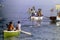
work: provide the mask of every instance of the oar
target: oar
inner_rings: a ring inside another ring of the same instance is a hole
[[[29,32],[28,32],[21,30],[21,32],[29,35],[33,35]]]
[[[31,16],[27,18],[28,19],[32,18],[31,17]]]

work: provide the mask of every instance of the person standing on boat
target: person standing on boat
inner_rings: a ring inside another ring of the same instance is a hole
[[[21,25],[20,21],[16,22],[18,23],[16,29],[17,30],[21,30]]]
[[[50,11],[51,12],[50,16],[55,17],[56,15],[54,8],[51,8]]]
[[[32,13],[36,14],[34,15],[37,16],[37,13],[35,9],[35,6],[33,6],[32,9]]]
[[[31,8],[28,9],[29,16],[31,16]]]
[[[14,30],[14,27],[12,22],[9,22],[8,29],[8,31],[10,31]]]
[[[34,5],[31,9],[30,14],[31,12],[31,14],[30,18],[34,13],[36,17],[37,12],[36,14],[35,6]]]
[[[29,8],[28,11],[30,17],[29,18],[34,15],[35,17],[36,12],[35,14],[35,9],[33,8]]]
[[[37,16],[40,16],[38,17],[43,16],[41,11],[42,11],[39,7],[37,14]]]
[[[35,6],[32,6],[32,9],[35,10]]]

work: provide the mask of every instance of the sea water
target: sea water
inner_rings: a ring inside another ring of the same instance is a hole
[[[7,40],[60,40],[60,27],[57,27],[56,24],[51,24],[50,20],[46,19],[42,19],[44,20],[42,21],[40,26],[35,26],[35,24],[31,23],[33,22],[28,19],[24,20],[26,19],[22,19],[21,21],[20,19],[22,26],[21,28],[23,28],[21,29],[27,32],[29,32],[33,35],[29,35],[22,33],[18,36],[17,37],[13,37],[4,39],[3,36],[3,31],[1,31],[7,28],[6,25],[10,20],[4,20],[0,22],[0,40],[4,40],[2,39]],[[14,20],[13,21],[15,28],[16,26],[16,22],[18,21]]]

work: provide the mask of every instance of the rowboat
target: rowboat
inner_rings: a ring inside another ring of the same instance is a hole
[[[4,38],[7,38],[16,36],[20,35],[20,30],[12,31],[10,31],[4,30]]]
[[[31,16],[31,20],[42,20],[43,18],[43,16],[39,17],[33,16]]]
[[[50,16],[52,17],[49,17],[51,21],[56,21],[56,17],[54,16]]]

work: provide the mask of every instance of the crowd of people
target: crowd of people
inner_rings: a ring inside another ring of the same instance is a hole
[[[10,31],[17,30],[21,30],[21,25],[20,21],[17,22],[16,29],[14,26],[12,21],[10,21],[9,24],[6,24],[8,29],[6,30]]]
[[[33,6],[33,7],[28,9],[28,11],[31,17],[32,16],[38,16],[36,17],[40,16],[38,17],[43,16],[42,13],[42,9],[39,8],[37,12],[35,9],[35,6]]]

